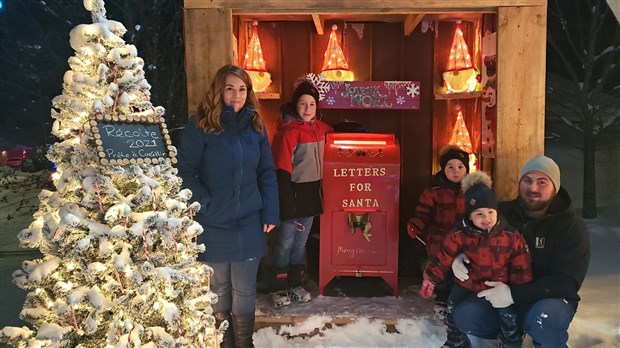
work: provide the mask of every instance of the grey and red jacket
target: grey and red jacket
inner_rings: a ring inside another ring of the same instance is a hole
[[[326,132],[333,131],[332,127],[316,118],[309,122],[304,122],[290,102],[281,107],[277,131],[272,142],[272,152],[276,168],[280,205],[280,217],[282,221],[293,218],[316,216],[323,212],[322,194],[321,189],[323,156]]]
[[[551,203],[545,215],[536,219],[528,218],[525,214],[523,202],[520,198],[507,202],[500,202],[498,209],[506,218],[508,222],[520,230],[529,246],[532,257],[534,279],[531,283],[523,285],[511,285],[511,293],[516,305],[527,305],[544,298],[561,298],[565,300],[576,308],[580,299],[578,292],[585,278],[590,258],[590,250],[589,233],[586,225],[583,220],[574,213],[568,193],[561,187]]]
[[[425,273],[434,284],[442,281],[451,269],[452,262],[457,255],[463,253],[471,260],[468,265],[469,273],[469,278],[464,281],[454,278],[457,284],[476,293],[489,288],[484,281],[499,281],[510,285],[523,284],[532,281],[532,275],[531,257],[528,246],[520,232],[513,228],[507,226],[504,218],[498,216],[498,223],[488,232],[475,227],[469,218],[462,217],[456,227],[445,238],[438,253],[430,258]]]
[[[431,187],[424,189],[419,198],[419,201],[415,209],[413,217],[408,220],[407,229],[409,234],[413,239],[417,235],[427,243],[426,246],[427,255],[431,256],[436,254],[439,251],[441,243],[447,234],[455,225],[459,217],[465,212],[464,197],[460,183],[453,183],[446,178],[442,170],[434,175]]]

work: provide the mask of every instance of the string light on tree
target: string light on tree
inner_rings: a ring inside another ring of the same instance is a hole
[[[473,66],[469,50],[464,38],[461,26],[461,21],[457,21],[456,27],[452,43],[446,72],[442,73],[447,93],[454,93],[471,92],[478,89],[478,74]]]
[[[337,39],[337,25],[333,24],[329,39],[328,45],[324,54],[324,61],[321,74],[323,75],[325,81],[354,81],[354,73],[350,70],[342,49]]]
[[[258,22],[253,20],[252,27],[252,35],[245,54],[244,62],[242,67],[249,74],[252,81],[254,92],[265,92],[272,82],[271,77],[266,68],[266,63],[264,59],[260,41],[258,34]]]
[[[144,60],[138,56],[136,47],[125,43],[122,37],[127,30],[121,23],[107,19],[103,0],[83,0],[84,7],[91,13],[93,24],[80,24],[70,31],[70,44],[76,53],[68,59],[70,70],[64,73],[62,94],[52,100],[53,134],[59,139],[48,152],[48,157],[57,164],[57,171],[53,177],[54,190],[42,190],[39,196],[40,204],[30,225],[18,233],[21,247],[40,250],[42,258],[23,261],[21,269],[13,272],[13,282],[28,292],[20,316],[30,327],[4,327],[0,332],[0,341],[18,347],[144,347],[217,347],[226,324],[216,329],[211,304],[218,299],[210,290],[209,281],[212,271],[206,264],[196,261],[196,257],[205,247],[192,242],[204,229],[192,219],[201,204],[190,203],[190,190],[180,190],[181,182],[170,160],[155,163],[135,162],[125,165],[103,165],[98,155],[96,133],[91,123],[97,115],[116,116],[121,120],[138,117],[164,118],[164,107],[151,105],[150,86],[144,76]]]

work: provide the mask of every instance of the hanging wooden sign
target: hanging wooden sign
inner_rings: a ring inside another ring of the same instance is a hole
[[[172,152],[173,146],[165,123],[163,118],[155,116],[125,115],[121,116],[97,115],[90,123],[101,164],[106,165],[124,165],[132,163],[141,163],[154,164],[169,161],[176,164],[176,159]]]
[[[307,76],[316,86],[319,91],[319,108],[328,109],[419,109],[420,105],[420,81],[329,81],[323,80],[322,76],[314,74],[308,74]]]

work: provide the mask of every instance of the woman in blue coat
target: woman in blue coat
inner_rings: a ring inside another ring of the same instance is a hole
[[[205,262],[215,270],[210,284],[212,291],[218,295],[218,302],[212,305],[217,321],[229,320],[233,324],[226,332],[222,347],[253,347],[252,338],[255,314],[257,272],[260,258],[266,254],[267,248],[265,234],[270,232],[279,221],[279,208],[276,175],[265,126],[259,113],[258,104],[249,75],[241,68],[231,65],[226,65],[218,70],[208,91],[184,130],[178,154],[178,171],[184,186],[193,192],[192,200],[200,203],[201,207],[195,218],[205,228],[197,242],[205,244],[206,252],[199,255],[198,259]]]

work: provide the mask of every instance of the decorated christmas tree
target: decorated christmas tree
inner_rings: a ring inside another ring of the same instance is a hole
[[[39,195],[40,205],[29,227],[18,233],[21,247],[40,249],[43,258],[23,262],[22,269],[14,272],[13,281],[28,292],[20,316],[30,327],[4,327],[0,335],[0,340],[21,347],[215,347],[222,334],[216,328],[211,306],[217,298],[210,290],[211,268],[195,260],[198,253],[204,251],[204,245],[196,245],[196,237],[204,230],[192,217],[200,208],[198,203],[188,204],[192,192],[180,189],[181,182],[174,167],[176,150],[170,141],[163,118],[164,109],[150,103],[150,87],[144,76],[144,62],[137,54],[137,48],[121,39],[126,30],[121,23],[106,19],[103,0],[84,0],[84,7],[92,13],[93,24],[78,25],[70,32],[70,43],[76,54],[68,59],[70,69],[64,74],[63,93],[53,99],[53,133],[58,139],[47,156],[58,165],[53,179],[55,190],[43,190]]]

